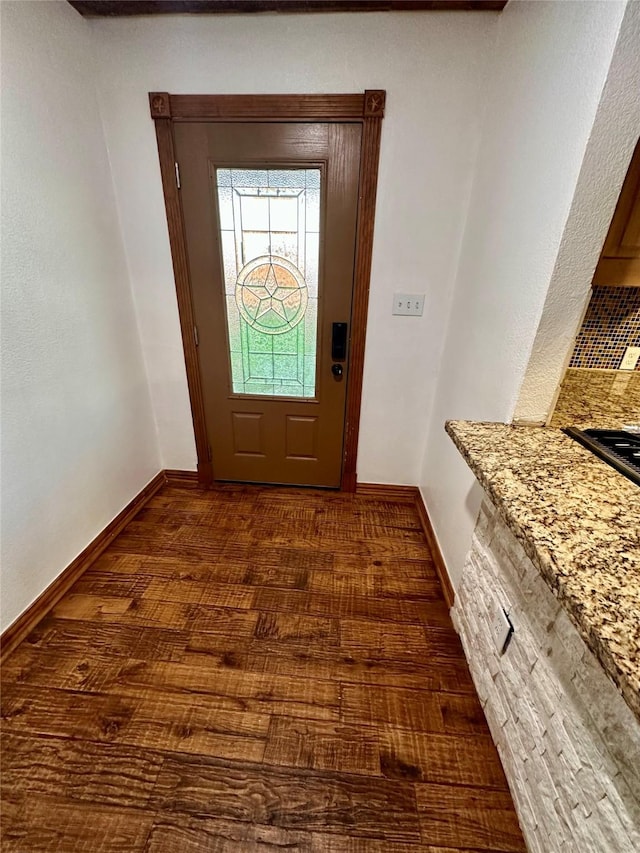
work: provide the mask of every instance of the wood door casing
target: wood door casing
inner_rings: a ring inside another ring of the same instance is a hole
[[[361,134],[360,123],[231,123],[187,122],[175,127],[176,154],[180,165],[182,205],[190,270],[192,300],[199,341],[198,350],[207,433],[212,451],[215,479],[340,487],[348,367],[339,382],[330,374],[331,322],[350,321],[353,280]],[[234,394],[229,386],[230,372],[222,261],[214,183],[216,167],[259,168],[268,165],[284,168],[321,168],[326,202],[321,222],[320,276],[321,294],[318,322],[318,351],[315,400],[270,398]]]
[[[352,317],[350,340],[350,380],[347,391],[343,474],[341,485],[342,491],[355,492],[357,484],[357,459],[368,307],[382,122],[385,113],[386,91],[379,89],[370,89],[360,93],[342,94],[246,95],[196,95],[149,92],[150,117],[154,122],[183,347],[197,458],[197,476],[200,487],[210,487],[214,481],[208,448],[201,380],[196,347],[183,217],[175,167],[174,129],[181,121],[196,120],[218,122],[245,120],[266,122],[279,121],[344,121],[360,123],[363,131],[360,167],[360,179]]]

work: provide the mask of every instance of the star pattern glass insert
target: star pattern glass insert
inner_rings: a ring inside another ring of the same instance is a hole
[[[233,393],[241,394],[296,397],[315,397],[317,328],[320,204],[320,169],[240,169],[216,168],[216,183],[220,222],[225,295]]]

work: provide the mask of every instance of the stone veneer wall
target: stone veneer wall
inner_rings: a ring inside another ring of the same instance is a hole
[[[472,674],[507,776],[528,847],[533,852],[574,851],[578,853],[637,853],[640,849],[640,725],[540,575],[493,505],[484,501],[452,613],[469,662]],[[500,605],[508,612],[515,631],[503,656],[495,650],[490,629],[492,615]]]

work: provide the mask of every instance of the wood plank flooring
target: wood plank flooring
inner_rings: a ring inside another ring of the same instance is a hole
[[[225,486],[206,492],[165,486],[10,657],[2,671],[2,850],[173,853],[292,850],[313,853],[464,853],[525,851],[510,794],[457,638],[450,622],[414,505],[372,497],[289,489]]]

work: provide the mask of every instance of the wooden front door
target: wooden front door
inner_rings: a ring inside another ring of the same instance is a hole
[[[351,317],[362,127],[359,123],[234,122],[222,123],[195,121],[176,124],[174,131],[204,410],[215,480],[223,480],[339,487],[342,475],[346,390],[349,379],[349,328]]]

